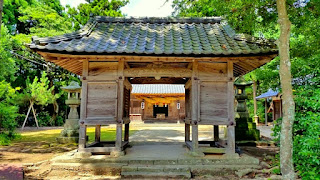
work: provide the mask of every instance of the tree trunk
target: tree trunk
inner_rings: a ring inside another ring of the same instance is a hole
[[[293,162],[292,153],[293,155],[293,144],[292,129],[294,121],[295,115],[295,106],[293,98],[292,88],[291,81],[292,83],[291,74],[291,66],[289,50],[290,30],[291,23],[288,17],[286,6],[286,0],[277,0],[278,22],[280,26],[280,34],[278,46],[279,48],[280,64],[280,68],[279,72],[282,89],[282,93],[283,117],[281,126],[280,147],[280,160],[281,172],[283,176],[283,179],[290,179],[290,180],[295,178]]]
[[[0,38],[1,36],[1,32],[2,20],[3,6],[3,0],[0,0]]]
[[[254,117],[255,123],[259,124],[258,123],[257,110],[257,102],[256,98],[257,90],[257,84],[256,80],[253,80],[253,95],[254,109]]]

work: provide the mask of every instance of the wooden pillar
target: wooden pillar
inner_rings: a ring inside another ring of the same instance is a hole
[[[115,146],[117,150],[117,151],[121,151],[122,149],[122,124],[120,123],[119,122],[116,126],[116,139]]]
[[[267,113],[268,109],[267,102],[267,98],[265,98],[265,125],[268,126],[268,117]]]
[[[100,142],[101,132],[101,125],[96,125],[95,130],[95,142]]]
[[[214,125],[213,127],[214,137],[214,141],[217,142],[219,141],[219,126],[218,125]]]
[[[185,141],[190,141],[190,124],[185,124]]]
[[[118,94],[117,103],[117,116],[116,135],[116,139],[115,146],[118,152],[122,150],[122,129],[123,123],[124,105],[124,77],[123,73],[124,69],[124,61],[122,58],[118,63],[118,86],[117,91],[118,89],[117,96]]]
[[[228,61],[227,64],[228,78],[229,80],[227,85],[228,89],[228,112],[228,120],[229,122],[227,128],[228,133],[227,142],[227,148],[226,153],[229,154],[234,154],[235,152],[235,130],[234,107],[234,97],[235,99],[234,91],[234,87],[233,68],[233,63],[232,61]]]
[[[198,63],[199,62],[195,61],[193,63],[193,70],[191,82],[191,87],[192,105],[191,115],[192,133],[192,151],[196,151],[198,148],[198,130],[199,112],[199,88],[198,71]]]
[[[199,143],[198,142],[198,124],[192,124],[192,151],[196,151],[198,148]]]
[[[86,127],[84,124],[84,122],[86,118],[87,112],[86,114],[87,106],[87,90],[88,84],[87,80],[88,72],[89,61],[87,60],[83,60],[83,64],[82,81],[81,103],[80,110],[80,121],[79,138],[79,142],[78,146],[79,150],[80,151],[85,148],[86,144]]]
[[[127,123],[126,125],[125,123],[125,128],[124,137],[124,141],[129,141],[129,123]]]

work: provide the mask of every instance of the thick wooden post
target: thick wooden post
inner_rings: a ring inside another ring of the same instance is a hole
[[[217,142],[219,141],[219,126],[218,125],[214,125],[213,127],[214,137],[214,141]]]
[[[120,123],[119,122],[116,126],[116,141],[115,146],[117,150],[117,151],[121,151],[122,147],[122,124]]]
[[[233,63],[232,61],[228,61],[227,63],[228,79],[229,79],[228,84],[228,123],[227,130],[228,134],[227,141],[227,148],[226,153],[231,155],[235,153],[235,130],[234,107],[234,97],[235,99],[234,91],[234,87],[233,68]]]
[[[196,151],[198,148],[199,143],[198,142],[198,124],[192,124],[192,151]]]
[[[116,128],[116,139],[115,146],[118,152],[122,150],[122,128],[123,122],[124,104],[124,78],[123,74],[124,68],[124,62],[122,58],[118,63],[118,89],[117,87],[118,91],[117,112],[117,123],[118,121]]]
[[[190,124],[185,124],[185,141],[190,141]]]
[[[129,123],[128,123],[126,124],[125,125],[125,130],[124,137],[124,141],[129,141],[129,126],[130,128]]]
[[[199,62],[195,61],[193,63],[193,70],[191,82],[192,86],[191,85],[192,101],[191,119],[192,129],[192,151],[196,151],[198,148],[198,130],[199,112],[199,89],[198,70],[198,63]]]
[[[83,60],[83,64],[82,83],[82,90],[81,97],[80,116],[80,120],[79,139],[79,151],[80,151],[85,148],[86,144],[86,127],[84,124],[84,122],[86,118],[87,112],[86,114],[87,106],[87,90],[88,84],[87,80],[88,72],[89,61],[87,60]]]
[[[100,142],[101,132],[101,125],[96,125],[95,130],[95,142]]]

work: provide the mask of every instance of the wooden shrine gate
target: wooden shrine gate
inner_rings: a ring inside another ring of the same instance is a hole
[[[181,78],[185,79],[186,97],[185,140],[188,147],[195,152],[198,148],[198,125],[213,125],[215,128],[215,141],[219,141],[217,133],[219,124],[228,126],[228,136],[226,152],[234,153],[235,145],[234,128],[235,124],[234,119],[234,91],[233,84],[234,80],[233,71],[233,61],[228,61],[224,62],[221,60],[212,62],[204,60],[196,60],[192,58],[184,59],[180,62],[176,59],[166,58],[156,61],[144,61],[122,58],[117,61],[111,61],[83,60],[82,89],[82,99],[80,127],[80,134],[79,151],[92,152],[105,152],[122,151],[128,143],[129,139],[129,109],[131,82],[132,80],[135,84],[140,78],[149,79],[148,82],[156,83],[158,79],[164,77],[169,82],[174,83],[178,82],[181,83]],[[117,123],[117,137],[114,146],[108,147],[100,141],[100,126]],[[91,125],[96,126],[96,142],[90,145],[86,145],[86,128]],[[124,137],[122,137],[122,132],[123,124],[125,133]],[[192,137],[190,137],[190,126],[192,126]]]
[[[219,138],[217,133],[219,125],[226,125],[228,130],[227,143],[221,143],[222,153],[235,154],[235,148],[234,91],[233,85],[235,77],[243,75],[259,67],[272,60],[277,54],[276,46],[267,40],[257,41],[251,37],[236,34],[232,28],[225,23],[221,22],[221,18],[214,17],[204,18],[127,18],[93,17],[80,31],[60,36],[45,38],[34,37],[29,48],[42,55],[45,59],[81,76],[82,84],[82,96],[81,100],[79,152],[106,153],[121,153],[128,144],[129,140],[129,113],[131,84],[142,82],[172,84],[185,84],[186,93],[185,98],[186,107],[185,130],[185,139],[187,147],[195,152],[201,151],[198,143],[208,143],[212,146],[213,142],[198,142],[198,125],[212,125],[214,129],[214,140],[219,143]],[[112,142],[104,142],[100,141],[101,125],[116,124],[116,140]],[[96,126],[96,135],[94,144],[87,144],[86,135],[87,126]],[[192,137],[190,137],[190,127],[192,127]],[[122,138],[123,127],[125,132]]]

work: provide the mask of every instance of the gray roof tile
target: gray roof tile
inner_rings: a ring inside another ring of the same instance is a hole
[[[44,38],[33,37],[33,42],[28,46],[33,49],[52,51],[56,51],[68,53],[89,53],[108,54],[112,53],[121,54],[154,54],[159,55],[163,54],[168,55],[199,55],[208,56],[252,54],[267,53],[278,53],[274,43],[261,39],[255,39],[249,36],[236,34],[234,30],[226,23],[215,17],[211,18],[122,18],[100,17],[96,17],[91,19],[82,29],[76,32],[59,36]]]

